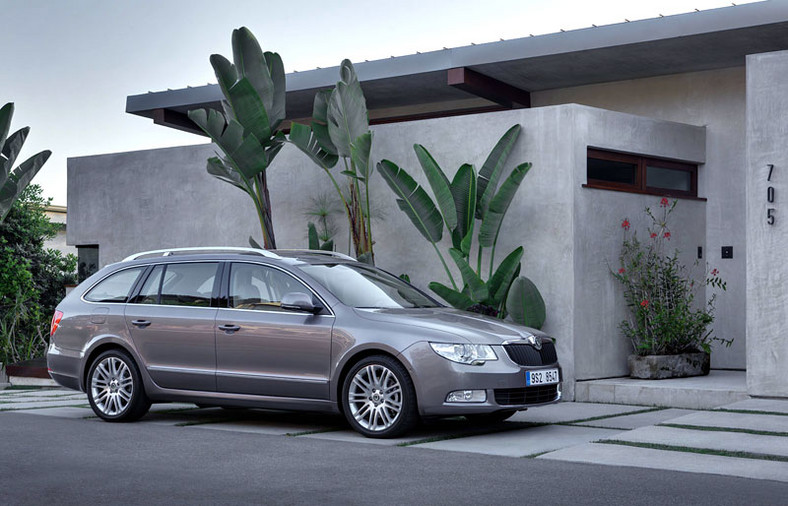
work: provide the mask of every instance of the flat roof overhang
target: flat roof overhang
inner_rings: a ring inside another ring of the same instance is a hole
[[[746,55],[788,49],[788,2],[772,1],[763,2],[577,30],[435,51],[375,61],[354,63],[366,97],[372,124],[529,106],[529,92],[745,65]],[[188,110],[206,107],[220,109],[221,92],[217,84],[128,96],[126,112],[150,118],[158,124],[202,134],[185,116]],[[287,120],[309,119],[315,92],[334,86],[339,75],[338,67],[331,67],[287,74]]]

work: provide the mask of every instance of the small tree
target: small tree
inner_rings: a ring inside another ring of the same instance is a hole
[[[263,52],[253,34],[245,27],[233,30],[232,39],[234,64],[218,53],[211,56],[210,61],[225,99],[222,112],[212,109],[189,110],[188,117],[211,138],[225,155],[208,158],[207,170],[210,174],[239,188],[252,198],[259,218],[263,239],[263,246],[267,249],[275,249],[276,245],[266,171],[284,144],[285,136],[278,128],[285,117],[285,75],[282,60],[277,53]],[[253,247],[259,245],[250,237]]]
[[[42,190],[38,185],[30,185],[23,190],[4,221],[0,223],[0,362],[12,362],[41,356],[46,351],[46,335],[50,318],[55,307],[65,295],[65,285],[75,281],[76,256],[64,255],[59,251],[45,248],[44,241],[55,236],[57,229],[56,225],[51,223],[44,212],[48,201],[41,196]]]
[[[9,136],[10,126],[14,110],[14,103],[7,103],[0,110],[0,223],[4,220],[16,200],[51,155],[51,151],[47,150],[41,152],[28,159],[15,168],[13,166],[19,153],[23,146],[29,132],[30,128],[25,127],[15,132]]]

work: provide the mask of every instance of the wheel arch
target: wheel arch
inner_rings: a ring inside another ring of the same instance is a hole
[[[335,399],[337,407],[340,413],[344,415],[344,408],[342,400],[342,392],[346,378],[352,368],[360,361],[368,357],[380,355],[389,357],[399,363],[410,377],[411,383],[415,381],[408,363],[407,365],[398,354],[379,348],[368,348],[359,351],[346,359],[343,364],[338,375],[332,393]],[[418,397],[415,386],[413,392],[416,403],[418,407]]]
[[[140,365],[135,353],[124,344],[115,340],[111,341],[105,341],[97,344],[86,353],[86,359],[82,361],[83,365],[83,368],[80,374],[80,387],[82,391],[87,392],[87,377],[91,367],[96,358],[101,354],[107,351],[115,349],[120,350],[128,354],[135,363],[140,374],[142,374]]]

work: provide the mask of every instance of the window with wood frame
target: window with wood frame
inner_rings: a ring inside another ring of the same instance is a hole
[[[681,197],[697,197],[697,164],[693,164],[631,154],[620,153],[588,148],[587,155],[587,183],[585,187],[658,195]]]

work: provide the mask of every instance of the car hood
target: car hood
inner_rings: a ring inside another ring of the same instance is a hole
[[[439,307],[435,308],[414,308],[376,309],[358,308],[354,310],[358,316],[364,319],[376,322],[410,326],[454,335],[467,340],[474,344],[499,344],[508,340],[516,340],[526,338],[530,335],[546,337],[544,333],[537,330],[491,317],[452,308]]]

